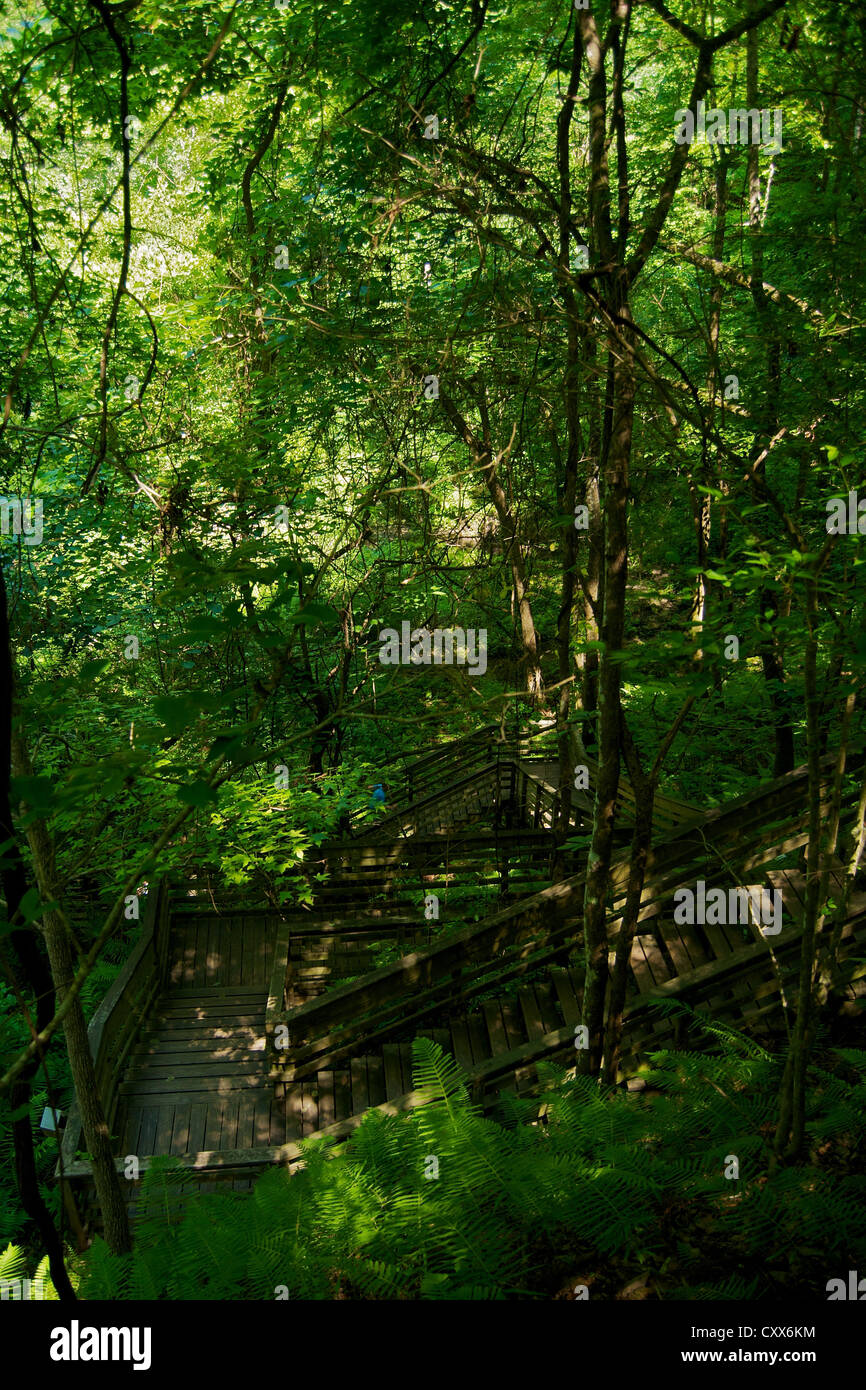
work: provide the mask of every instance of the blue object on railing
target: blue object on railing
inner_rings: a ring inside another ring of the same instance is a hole
[[[369,805],[372,810],[381,806],[384,810],[386,798],[384,786],[381,782],[374,785],[371,799]]]

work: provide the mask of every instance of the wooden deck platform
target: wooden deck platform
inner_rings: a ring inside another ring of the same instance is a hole
[[[493,1108],[502,1089],[533,1090],[539,1060],[573,1064],[573,1029],[580,1020],[583,983],[579,957],[582,875],[538,889],[553,839],[542,823],[502,831],[494,853],[489,832],[468,827],[414,835],[389,843],[323,847],[321,864],[329,871],[311,908],[247,911],[208,892],[158,890],[150,899],[140,944],[91,1025],[91,1040],[120,1170],[133,1154],[143,1174],[156,1155],[173,1155],[196,1181],[216,1179],[244,1188],[266,1165],[302,1161],[300,1142],[316,1132],[345,1136],[372,1107],[401,1112],[421,1102],[412,1084],[411,1038],[430,1035],[456,1056],[482,1106]],[[655,1007],[663,999],[681,1000],[716,1021],[766,1029],[794,1002],[805,889],[801,871],[777,866],[779,858],[805,842],[803,798],[795,776],[707,814],[696,827],[691,814],[654,847],[630,962],[622,1078],[632,1075],[649,1050],[672,1043],[677,1025]],[[675,925],[671,904],[676,887],[702,877],[720,882],[719,861],[728,882],[739,864],[746,885],[778,888],[785,908],[781,935],[764,938],[757,926]],[[442,937],[422,918],[423,889],[469,882],[505,891],[502,910]],[[839,990],[857,1008],[866,993],[866,893],[854,894],[843,934]],[[66,1177],[86,1183],[90,1166],[77,1156],[78,1131],[73,1116],[63,1142]],[[613,953],[622,907],[615,886],[608,926]],[[395,963],[375,970],[375,952],[387,945]],[[623,882],[627,854],[614,862],[614,884]],[[279,1026],[288,1028],[287,1046],[276,1041]],[[512,893],[514,872],[525,892]]]

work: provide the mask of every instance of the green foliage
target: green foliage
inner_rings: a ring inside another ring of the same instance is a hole
[[[14,1240],[29,1245],[35,1234],[20,1204],[16,1183],[11,1113],[8,1095],[0,1097],[0,1241]],[[51,1179],[58,1157],[57,1136],[43,1134],[39,1128],[43,1110],[50,1103],[42,1072],[34,1078],[28,1111],[34,1138],[35,1165],[42,1195],[50,1212],[57,1218],[62,1205],[58,1186]],[[7,987],[0,983],[0,1067],[4,1070],[27,1042],[29,1035],[23,1021],[14,1009],[14,999]],[[65,1053],[54,1056],[51,1071],[54,1094],[61,1110],[67,1107],[70,1090],[69,1073]],[[89,998],[100,989],[99,981],[88,982]],[[104,967],[110,978],[112,968]]]
[[[168,1159],[155,1162],[143,1185],[143,1213],[133,1255],[112,1258],[99,1241],[86,1258],[81,1288],[85,1298],[273,1299],[284,1286],[290,1298],[481,1299],[551,1296],[577,1267],[597,1270],[592,1295],[609,1296],[641,1270],[651,1275],[655,1296],[673,1299],[762,1297],[792,1279],[818,1297],[828,1271],[866,1254],[866,1178],[805,1166],[768,1173],[763,1131],[773,1112],[779,1064],[765,1054],[716,1056],[659,1052],[646,1079],[658,1090],[646,1096],[601,1092],[593,1082],[547,1065],[540,1103],[509,1096],[500,1121],[483,1117],[470,1101],[460,1067],[434,1043],[420,1038],[413,1043],[414,1083],[428,1103],[400,1117],[370,1113],[340,1149],[318,1140],[306,1144],[303,1169],[265,1173],[249,1196],[190,1193],[182,1220],[177,1221],[176,1197],[187,1176]],[[844,1059],[855,1081],[816,1072],[810,1093],[810,1134],[816,1147],[831,1134],[837,1146],[857,1134],[866,1092],[866,1054],[848,1051]],[[739,1180],[723,1176],[731,1153],[740,1157]]]
[[[20,1247],[10,1243],[4,1250],[0,1250],[0,1280],[30,1280],[29,1293],[30,1300],[57,1301],[59,1297],[50,1276],[48,1256],[46,1256],[33,1268],[26,1252]],[[77,1287],[78,1279],[74,1274],[71,1279],[73,1287]]]
[[[118,48],[91,0],[6,0],[0,25],[0,249],[4,268],[0,493],[45,500],[44,541],[2,536],[19,713],[35,772],[12,786],[17,829],[32,882],[19,796],[46,820],[56,849],[57,894],[86,950],[127,879],[219,871],[229,886],[280,907],[310,902],[304,860],[366,803],[368,784],[405,750],[498,718],[527,683],[522,621],[533,627],[550,711],[564,688],[588,743],[594,715],[577,707],[579,655],[605,656],[582,593],[605,537],[575,537],[564,499],[610,477],[610,441],[628,436],[625,650],[617,654],[626,722],[647,769],[686,699],[693,700],[661,772],[660,788],[710,807],[744,790],[775,765],[774,730],[790,729],[796,762],[804,753],[805,711],[821,701],[821,736],[833,748],[834,724],[865,663],[863,555],[858,536],[839,536],[822,573],[818,618],[804,621],[803,582],[827,539],[825,503],[866,478],[864,359],[863,26],[856,6],[793,0],[759,26],[754,67],[762,106],[784,105],[784,150],[693,145],[675,191],[669,182],[675,117],[693,86],[695,49],[651,4],[630,5],[627,33],[614,34],[618,7],[596,5],[607,91],[605,140],[591,142],[586,61],[574,102],[565,103],[576,14],[569,0],[455,4],[448,0],[294,0],[282,7],[149,0],[107,6],[129,58],[134,138],[120,127]],[[222,1277],[194,1264],[206,1241],[234,1240],[255,1273],[238,1275],[231,1248],[222,1285],[247,1295],[271,1268],[264,1216],[275,1217],[280,1259],[300,1289],[495,1296],[537,1281],[552,1242],[580,1231],[589,1251],[633,1261],[657,1219],[663,1188],[605,1152],[593,1207],[580,1177],[564,1211],[545,1163],[577,1161],[555,1128],[498,1131],[444,1094],[422,1118],[363,1128],[343,1159],[311,1154],[304,1176],[263,1181],[258,1235],[212,1233],[212,1205],[194,1205],[178,1268],[213,1289]],[[381,667],[376,632],[403,621],[486,630],[490,669]],[[661,189],[670,204],[662,235],[628,291],[636,344],[635,419],[614,395],[621,356],[606,293],[616,281],[602,237],[611,223],[624,271],[652,225]],[[710,98],[725,107],[745,104],[745,38],[714,53]],[[407,1175],[429,1122],[461,1173],[415,1189]],[[835,1142],[850,1133],[852,1083],[832,1080],[809,1120]],[[287,1190],[323,1193],[320,1217],[337,1262],[301,1213],[297,1249],[277,1212]],[[110,941],[81,996],[91,1014],[137,938],[126,925]],[[0,1236],[26,1238],[10,1175],[8,1115],[0,1106]],[[744,16],[748,0],[682,1],[678,15],[710,35]],[[487,911],[492,894],[474,887],[448,893],[438,938]],[[769,1058],[747,1050],[735,1062],[760,1088],[739,1110],[770,1125]],[[685,1143],[708,1121],[697,1060],[679,1063],[694,1110],[668,1118]],[[0,1057],[9,1060],[25,1035],[6,991],[0,993]],[[128,1275],[139,1289],[168,1288],[162,1254],[140,1255]],[[380,1146],[397,1155],[397,1200],[365,1167]],[[149,1185],[156,1252],[171,1179],[157,1165]],[[588,239],[593,274],[577,280],[558,265],[579,235]],[[565,1086],[551,1104],[560,1121],[572,1103],[601,1120],[593,1098]],[[542,1215],[533,1215],[520,1145],[533,1145]],[[435,367],[443,378],[440,404],[422,399],[419,376]],[[643,1102],[601,1107],[618,1135]],[[564,575],[580,580],[560,649]],[[67,1065],[57,1044],[49,1056],[59,1095],[68,1097]],[[477,1184],[495,1155],[502,1209]],[[727,1297],[753,1287],[728,1275],[700,1285]],[[39,1179],[49,1176],[54,1142],[38,1138]],[[695,630],[696,584],[708,580],[706,620]],[[436,109],[441,139],[424,141],[418,120]],[[766,1141],[751,1128],[738,1142],[756,1162]],[[486,485],[488,449],[500,473],[501,495]],[[567,845],[583,855],[592,832],[583,824]],[[852,747],[865,732],[862,700],[849,730]],[[743,643],[737,663],[722,655],[729,632]],[[133,158],[124,210],[121,151]],[[533,615],[519,614],[515,596],[524,585]],[[740,381],[735,401],[722,394],[728,372]],[[632,1215],[604,1224],[609,1204]],[[818,696],[803,691],[813,664]]]

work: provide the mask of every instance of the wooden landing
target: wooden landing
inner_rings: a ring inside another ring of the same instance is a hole
[[[413,1088],[411,1036],[430,1036],[455,1057],[467,1075],[475,1101],[489,1111],[506,1088],[530,1095],[538,1089],[537,1062],[550,1059],[568,1067],[574,1064],[573,1032],[580,1020],[582,969],[573,965],[549,965],[467,1011],[465,1007],[408,1027],[407,1035],[373,1043],[297,1082],[279,1083],[276,1098],[265,1041],[265,996],[278,918],[200,920],[184,913],[172,925],[169,973],[173,981],[159,1001],[145,1037],[128,1061],[116,1123],[118,1168],[129,1153],[137,1156],[143,1176],[153,1155],[175,1155],[185,1173],[184,1188],[168,1199],[178,1216],[190,1191],[248,1191],[257,1174],[272,1165],[304,1162],[298,1142],[318,1133],[344,1140],[372,1108],[396,1115],[424,1102]],[[768,881],[784,893],[785,928],[779,938],[747,940],[741,927],[678,927],[659,913],[634,941],[631,955],[622,1079],[633,1074],[646,1052],[676,1041],[676,1022],[652,1012],[659,998],[681,998],[716,1022],[759,1026],[795,1000],[800,926],[805,891],[802,873],[771,870]],[[858,957],[866,953],[866,894],[855,894],[843,936],[843,955]],[[862,1008],[866,974],[860,965],[840,991]],[[326,968],[340,971],[357,948],[351,938],[343,962],[336,963],[327,930],[321,948]],[[91,1229],[100,1227],[90,1182],[82,1200]],[[131,1218],[138,1216],[140,1181],[127,1186]],[[89,1176],[88,1164],[72,1163],[67,1170],[71,1178]],[[321,990],[321,976],[309,977],[310,998]],[[304,956],[311,961],[309,930],[303,934]]]
[[[375,1103],[364,1080],[374,1066],[373,1055],[392,1062],[380,1100],[397,1101],[400,1095],[402,1057],[404,1096],[408,1091],[409,1038],[416,1034],[436,1037],[480,1086],[492,1092],[533,1080],[534,1063],[546,1056],[573,1063],[573,1026],[581,1020],[582,967],[551,964],[550,953],[529,974],[518,964],[509,986],[503,973],[493,998],[467,1011],[466,1000],[492,992],[479,964],[480,984],[465,984],[449,1018],[447,996],[432,990],[414,999],[410,988],[405,1001],[405,1021],[383,1012],[381,1025],[374,1010],[343,1042],[340,1029],[305,1049],[302,1030],[285,1072],[285,1096],[311,1116],[318,1085],[324,1080],[330,1099],[318,1122],[322,1129]],[[683,925],[673,922],[671,902],[647,904],[648,921],[632,942],[620,1080],[633,1074],[648,1052],[677,1040],[678,1022],[654,1007],[664,1000],[681,1000],[718,1023],[767,1031],[797,1000],[800,942],[805,892],[802,875],[792,870],[769,872],[769,885],[782,889],[784,906],[781,934],[766,937],[756,923]],[[866,948],[866,893],[854,894],[841,940],[841,956],[850,957]],[[843,996],[853,1003],[866,993],[866,972],[843,962],[838,982]],[[364,1053],[359,1092],[355,1058]],[[331,1104],[330,1089],[336,1082],[339,1103]],[[833,887],[841,891],[842,877],[837,871]]]
[[[131,1056],[119,1090],[119,1104],[114,1126],[120,1155],[188,1154],[211,1149],[232,1149],[286,1142],[282,1107],[274,1107],[265,1046],[265,1011],[274,944],[274,930],[265,918],[213,918],[172,922],[169,985],[154,1008],[145,1035]]]

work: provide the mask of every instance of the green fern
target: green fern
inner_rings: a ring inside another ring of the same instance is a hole
[[[193,1185],[174,1160],[154,1161],[141,1187],[136,1248],[131,1256],[111,1257],[98,1242],[87,1255],[85,1298],[272,1299],[285,1286],[291,1299],[482,1299],[551,1297],[563,1260],[595,1261],[599,1270],[623,1270],[623,1282],[650,1268],[659,1298],[735,1298],[773,1294],[778,1271],[795,1268],[814,1282],[808,1263],[866,1259],[866,1178],[808,1166],[770,1171],[765,1133],[773,1115],[781,1063],[760,1048],[727,1046],[724,1054],[659,1051],[651,1056],[652,1091],[637,1096],[600,1088],[596,1082],[550,1063],[539,1065],[540,1095],[502,1097],[501,1120],[484,1116],[470,1098],[465,1077],[453,1058],[428,1039],[413,1044],[414,1084],[427,1103],[397,1117],[371,1112],[346,1142],[306,1141],[301,1169],[266,1172],[248,1197]],[[808,1124],[815,1139],[829,1131],[844,1145],[860,1132],[866,1055],[849,1051],[842,1060],[856,1082],[829,1067],[812,1072]],[[736,1182],[724,1176],[731,1153],[741,1160]]]

